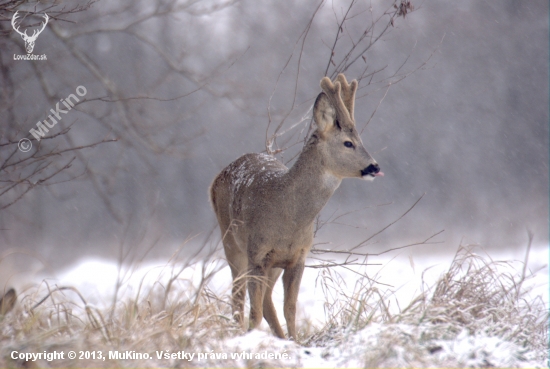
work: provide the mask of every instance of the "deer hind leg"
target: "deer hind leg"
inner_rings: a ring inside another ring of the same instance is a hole
[[[284,333],[282,329],[278,320],[276,311],[272,301],[272,294],[273,288],[281,273],[283,269],[277,268],[272,268],[268,273],[268,283],[266,287],[266,290],[263,301],[263,315],[275,335],[280,338],[285,338]]]
[[[294,266],[286,269],[283,275],[284,297],[284,314],[290,339],[296,340],[296,329],[295,325],[296,313],[296,307],[298,294],[302,276],[304,269],[304,261],[298,261]]]
[[[233,316],[236,322],[244,329],[244,306],[246,294],[246,287],[247,283],[246,278],[246,264],[244,267],[244,272],[240,267],[236,267],[230,263],[230,267],[232,274],[233,281],[232,292],[232,310]]]
[[[246,254],[241,251],[232,233],[228,231],[229,225],[225,226],[224,222],[220,222],[220,228],[222,228],[222,240],[227,260],[231,270],[233,283],[232,288],[232,313],[236,322],[244,329],[244,306],[245,302],[247,281],[246,277],[248,266],[247,258]]]
[[[261,323],[263,316],[263,302],[268,283],[267,276],[267,271],[265,267],[256,265],[251,267],[249,270],[248,287],[250,302],[249,330],[256,329]]]

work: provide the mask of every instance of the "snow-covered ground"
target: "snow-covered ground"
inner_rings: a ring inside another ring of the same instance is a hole
[[[271,335],[264,320],[262,329],[221,342],[212,343],[211,349],[194,365],[243,367],[259,365],[268,366],[326,367],[359,367],[380,364],[379,360],[381,351],[388,349],[387,342],[391,342],[391,354],[383,362],[383,366],[466,366],[529,367],[546,365],[523,348],[499,338],[481,333],[471,334],[465,330],[450,340],[425,340],[426,331],[432,329],[430,325],[409,325],[401,323],[382,324],[372,323],[359,332],[334,331],[334,342],[323,347],[302,347],[290,341],[278,339]],[[51,285],[77,287],[88,303],[100,308],[109,307],[113,299],[116,281],[120,279],[123,283],[118,293],[117,300],[135,296],[139,290],[143,291],[152,286],[166,286],[169,279],[179,268],[159,263],[147,263],[128,271],[120,270],[115,262],[101,260],[85,260],[46,280]],[[368,262],[380,264],[354,269],[365,273],[377,282],[375,286],[385,298],[392,313],[400,312],[424,287],[432,287],[436,281],[450,266],[453,256],[414,256],[406,251],[393,256],[372,258]],[[299,297],[299,319],[307,320],[318,328],[324,326],[326,295],[322,287],[323,273],[328,277],[326,270],[307,268],[302,281]],[[198,286],[204,271],[219,269],[209,284],[209,288],[219,296],[229,295],[231,286],[231,275],[223,260],[219,259],[211,264],[197,263],[183,270],[177,279],[183,288],[188,284]],[[529,256],[528,271],[540,270],[528,283],[534,288],[531,296],[540,295],[548,307],[548,286],[548,246],[534,247]],[[366,281],[352,270],[338,268],[331,271],[330,279],[326,279],[325,287],[332,285],[341,293],[352,294],[357,283]],[[516,254],[509,252],[482,256],[501,261],[523,260],[525,251],[518,250]],[[282,323],[284,321],[282,311],[283,290],[280,281],[272,295]],[[518,261],[514,266],[520,273],[524,265]],[[160,366],[171,365],[167,362],[157,362]],[[426,351],[431,353],[429,358],[424,357]],[[227,356],[222,359],[214,353]],[[280,355],[274,359],[268,355]],[[423,347],[428,341],[429,347]]]
[[[356,285],[362,278],[351,270],[360,272],[376,280],[376,287],[380,290],[382,295],[391,296],[390,310],[396,312],[399,307],[403,308],[416,296],[421,292],[423,279],[425,287],[432,287],[436,280],[449,268],[454,255],[443,256],[413,256],[409,253],[404,252],[396,255],[372,258],[367,262],[381,265],[370,265],[366,267],[338,268],[332,268],[333,276],[337,274],[342,278],[338,280],[338,286],[344,292],[352,293]],[[118,298],[134,297],[140,287],[152,286],[157,283],[165,284],[178,267],[152,262],[146,263],[132,270],[123,269],[119,275],[119,267],[115,262],[96,259],[87,259],[59,273],[56,278],[47,279],[50,284],[67,285],[75,287],[84,294],[88,302],[100,307],[108,307],[112,301],[116,283],[120,277],[122,284]],[[324,308],[325,296],[321,287],[320,269],[306,268],[301,285],[299,300],[300,315],[314,323],[322,324],[325,320]],[[539,271],[526,285],[534,285],[534,294],[541,296],[548,306],[549,298],[549,279],[548,272],[549,248],[544,246],[533,247],[529,256],[528,271]],[[223,266],[224,261],[218,261],[211,266],[206,266],[207,270],[222,266],[221,270],[215,274],[208,287],[220,295],[230,293],[231,283],[231,275],[228,266]],[[494,261],[517,261],[514,267],[520,272],[523,266],[518,260],[523,260],[525,250],[509,251],[503,253],[487,255]],[[203,265],[198,263],[183,270],[178,279],[197,286],[200,282]],[[282,317],[283,292],[281,280],[274,289],[273,298],[280,317]],[[485,253],[480,256],[488,257]]]

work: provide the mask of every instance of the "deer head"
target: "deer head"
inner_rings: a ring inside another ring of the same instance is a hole
[[[27,53],[31,54],[34,48],[35,42],[40,33],[44,30],[49,20],[49,16],[44,12],[44,21],[42,25],[40,30],[34,30],[31,36],[27,35],[26,31],[20,33],[18,25],[17,28],[15,23],[18,16],[18,12],[17,10],[12,19],[11,23],[13,28],[17,33],[21,35],[25,43],[25,46]]]

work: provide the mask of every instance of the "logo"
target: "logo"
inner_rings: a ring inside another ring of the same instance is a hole
[[[11,23],[13,28],[17,33],[21,35],[25,43],[25,48],[28,54],[32,54],[35,44],[36,40],[40,34],[45,28],[49,19],[49,17],[45,12],[43,17],[45,21],[43,23],[40,30],[34,30],[31,36],[27,35],[27,29],[23,32],[19,31],[19,26],[16,27],[16,21],[18,17],[18,10],[13,16]]]

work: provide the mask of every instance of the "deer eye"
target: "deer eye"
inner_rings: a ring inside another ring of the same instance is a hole
[[[352,142],[350,141],[345,141],[344,144],[347,148],[353,148],[354,146]]]

